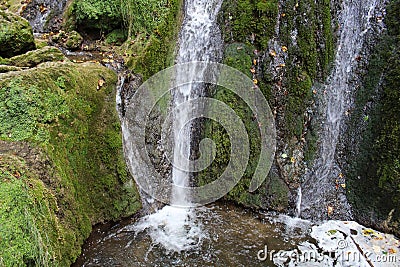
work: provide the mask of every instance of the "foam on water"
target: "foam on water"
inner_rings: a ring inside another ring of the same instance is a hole
[[[178,252],[198,248],[205,235],[202,231],[202,227],[200,223],[197,223],[195,211],[191,209],[168,206],[165,206],[164,208],[153,214],[143,217],[139,222],[134,225],[133,230],[136,232],[146,231],[153,241],[153,243],[161,245],[169,251],[174,251]]]

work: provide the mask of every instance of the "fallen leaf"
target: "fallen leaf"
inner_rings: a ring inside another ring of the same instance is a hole
[[[43,13],[47,11],[47,9],[43,4],[39,6],[39,9],[41,13]]]
[[[288,48],[286,46],[282,46],[282,50],[283,52],[287,52]]]
[[[379,246],[373,245],[373,247],[372,247],[375,253],[378,254],[381,252],[381,248]]]
[[[331,206],[328,206],[327,208],[328,216],[332,214],[334,210],[335,209]]]
[[[377,233],[376,232],[373,236],[373,239],[378,240],[383,240],[383,236]]]
[[[331,229],[333,230],[330,230],[326,233],[329,235],[333,235],[337,233],[337,230]]]
[[[20,178],[21,176],[21,175],[19,171],[15,171],[13,175],[15,178]]]
[[[258,84],[258,80],[257,79],[253,79],[253,82],[256,86]]]
[[[253,61],[254,66],[255,65],[257,65],[257,60],[255,58]]]
[[[103,79],[99,79],[97,85],[97,90],[100,90],[103,86],[105,84],[105,80]]]
[[[394,254],[398,252],[394,249],[393,248],[389,248],[388,250],[389,254]]]
[[[103,57],[102,62],[107,63],[113,63],[114,61],[115,60],[104,58]]]
[[[370,235],[376,233],[371,229],[364,229],[363,231],[362,229],[362,234],[365,236]]]
[[[277,55],[275,51],[273,50],[272,50],[269,52],[270,56],[275,57]]]

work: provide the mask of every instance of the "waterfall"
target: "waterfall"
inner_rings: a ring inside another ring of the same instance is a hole
[[[192,0],[186,2],[186,17],[180,33],[179,45],[180,45],[176,61],[178,64],[196,61],[217,61],[220,56],[219,47],[221,40],[218,33],[215,36],[215,23],[222,1],[220,0],[207,1],[203,0]],[[200,108],[180,104],[194,99],[204,94],[204,88],[198,84],[188,84],[180,86],[173,96],[173,104],[177,109],[176,116],[173,123],[174,141],[174,148],[172,178],[174,184],[185,188],[189,185],[190,173],[184,170],[189,170],[189,159],[191,154],[192,124],[190,113],[193,108]],[[186,206],[190,200],[190,196],[185,196],[184,191],[177,189],[172,193],[172,203],[179,206]],[[198,77],[204,70],[195,69],[189,70],[190,74],[185,67],[176,74],[177,78],[177,84],[183,84],[179,81],[186,81],[185,76]]]
[[[22,12],[22,16],[26,18],[30,23],[35,33],[41,33],[59,30],[61,26],[63,13],[67,5],[67,0],[33,0],[29,1],[24,1],[25,8]]]
[[[325,95],[326,109],[326,115],[320,136],[320,151],[312,172],[306,174],[302,187],[301,214],[303,218],[324,219],[329,218],[346,219],[351,218],[351,212],[345,196],[340,187],[343,185],[343,174],[341,174],[340,169],[335,160],[336,149],[341,131],[343,116],[350,107],[351,103],[351,97],[356,87],[353,80],[357,79],[356,72],[358,60],[363,47],[368,40],[367,34],[374,30],[373,26],[377,21],[374,16],[385,1],[381,0],[345,0],[342,4],[342,8],[339,17],[340,30],[334,67],[323,89]]]
[[[297,194],[296,205],[295,213],[295,217],[300,217],[301,213],[302,194],[302,190],[300,185],[298,188]]]
[[[190,197],[180,188],[190,186],[190,177],[189,164],[192,148],[191,148],[193,124],[191,120],[191,112],[198,107],[182,104],[204,95],[204,86],[197,84],[186,84],[172,91],[172,108],[175,114],[172,124],[173,151],[172,164],[172,181],[176,186],[171,193],[171,202],[174,206],[166,206],[155,213],[141,219],[135,226],[135,231],[138,232],[146,230],[155,244],[160,244],[168,250],[179,252],[198,247],[205,234],[196,218],[196,211],[192,208],[187,208],[190,204]],[[194,61],[218,61],[221,57],[222,40],[216,22],[217,16],[223,0],[188,0],[185,4],[185,16],[179,37],[179,50],[176,60],[176,64]],[[176,74],[177,85],[185,77],[199,77],[204,70],[194,69],[188,71],[184,69]]]

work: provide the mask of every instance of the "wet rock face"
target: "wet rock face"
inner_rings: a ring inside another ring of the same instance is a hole
[[[399,160],[400,156],[399,121],[400,108],[399,101],[399,89],[400,80],[398,75],[400,68],[398,63],[400,58],[398,29],[400,13],[399,6],[400,1],[396,0],[389,3],[375,18],[378,23],[383,19],[386,29],[380,34],[368,36],[369,40],[364,50],[368,53],[361,54],[359,58],[362,79],[357,83],[358,89],[355,96],[356,101],[350,113],[350,118],[347,125],[348,129],[341,143],[342,158],[348,179],[348,197],[353,207],[355,219],[365,225],[373,227],[386,232],[391,232],[400,237],[400,216],[399,203],[400,195],[398,189],[400,183]],[[367,54],[371,55],[370,59],[366,60]]]
[[[35,49],[35,46],[32,28],[29,23],[29,22],[15,14],[3,11],[0,11],[0,57],[4,57],[7,58],[27,52],[27,51]]]
[[[340,4],[333,1],[283,1],[273,0],[265,1],[235,0],[230,2],[224,0],[219,17],[219,22],[224,42],[224,63],[241,71],[250,77],[260,89],[269,103],[274,116],[277,136],[276,158],[267,180],[259,190],[250,194],[247,190],[246,180],[250,182],[251,172],[250,168],[236,188],[230,192],[227,198],[248,206],[292,213],[295,209],[298,189],[305,171],[310,168],[318,150],[318,132],[320,111],[316,101],[324,93],[317,88],[312,88],[315,84],[323,83],[327,76],[334,56],[336,12]],[[257,128],[251,128],[253,116],[243,108],[244,120],[251,133],[251,152],[250,167],[258,159],[257,150],[257,134],[252,135],[252,132],[258,132]],[[226,103],[238,108],[237,99],[221,94]],[[218,139],[220,134],[214,127],[211,134]],[[227,153],[221,153],[219,160],[227,158]],[[211,177],[217,176],[212,172]]]
[[[26,18],[31,24],[35,32],[48,32],[57,30],[61,27],[63,12],[67,4],[67,0],[56,1],[54,0],[31,0],[28,4],[21,15]]]

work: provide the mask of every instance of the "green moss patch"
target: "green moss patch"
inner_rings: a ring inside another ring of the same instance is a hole
[[[174,54],[176,45],[178,38],[178,34],[181,23],[181,14],[182,0],[162,1],[156,1],[152,0],[147,3],[141,2],[137,6],[125,3],[126,6],[124,10],[127,24],[129,29],[129,38],[121,48],[121,53],[125,55],[127,66],[136,73],[142,75],[145,80],[160,71],[172,65],[174,60]],[[141,14],[137,13],[142,10]],[[155,11],[154,18],[152,15]]]
[[[34,67],[44,62],[61,61],[66,60],[66,58],[63,54],[58,48],[49,46],[45,46],[45,47],[36,50],[30,51],[22,55],[16,56],[9,59],[9,64],[19,67]]]
[[[0,56],[6,58],[21,54],[31,50],[35,49],[35,46],[32,28],[27,20],[14,14],[10,12],[0,10]]]
[[[274,0],[236,0],[234,1],[224,1],[222,7],[223,12],[220,20],[220,24],[222,27],[222,31],[225,42],[232,42],[237,41],[255,45],[260,49],[267,49],[269,39],[273,36],[278,13],[278,1]]]
[[[63,237],[62,228],[56,215],[58,211],[57,202],[55,197],[50,190],[48,190],[42,181],[30,170],[22,158],[10,155],[3,155],[0,159],[0,220],[1,224],[0,229],[0,265],[5,266],[52,266],[61,258],[62,252]]]
[[[56,256],[54,265],[69,266],[80,253],[81,246],[90,233],[92,224],[131,215],[141,207],[136,187],[130,183],[131,179],[127,171],[122,151],[122,142],[119,121],[115,107],[115,92],[116,76],[111,70],[96,64],[76,64],[68,63],[46,63],[37,68],[24,71],[1,74],[0,78],[0,138],[8,141],[10,147],[23,140],[44,153],[52,166],[50,174],[41,174],[36,178],[43,181],[47,188],[56,199],[58,208],[56,215],[60,223],[61,233],[56,235],[50,228],[49,235],[55,234],[57,242],[62,242],[62,250],[55,249]],[[16,208],[33,213],[31,205]],[[47,232],[41,225],[37,224],[38,231]],[[21,243],[24,237],[21,233],[16,239]],[[99,79],[105,81],[104,86],[99,86]],[[56,241],[49,237],[50,243]]]

